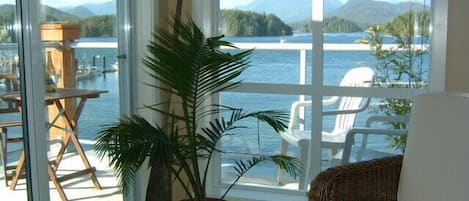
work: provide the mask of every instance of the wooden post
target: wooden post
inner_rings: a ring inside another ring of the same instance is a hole
[[[50,51],[52,55],[52,62],[56,72],[59,76],[57,86],[59,88],[76,88],[76,71],[75,54],[74,49],[68,47],[68,43],[80,37],[80,25],[70,24],[43,24],[41,27],[41,37],[43,42],[56,42],[61,46],[56,48],[51,47],[45,48],[45,53]],[[77,104],[75,99],[68,99],[61,102],[63,103],[66,113],[72,116]],[[52,128],[50,131],[50,139],[55,139],[59,138],[65,134],[63,130]],[[48,106],[49,118],[50,120],[55,117],[58,112],[56,106]],[[62,126],[68,125],[61,119],[55,125]],[[46,54],[44,54],[45,59]]]

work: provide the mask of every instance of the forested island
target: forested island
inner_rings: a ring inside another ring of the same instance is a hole
[[[99,15],[85,18],[81,18],[62,11],[48,6],[43,6],[43,9],[45,9],[47,14],[45,17],[45,23],[56,23],[77,24],[81,24],[81,37],[117,37],[116,24],[116,15]],[[15,21],[14,17],[15,9],[16,8],[12,5],[3,4],[5,5],[0,5],[0,27],[5,27],[5,29],[0,30],[0,42],[15,42],[16,40],[15,35],[10,27],[13,27]]]
[[[294,30],[300,32],[312,32],[312,25],[310,20],[287,24],[274,14],[258,13],[250,11],[223,9],[220,14],[220,25],[221,33],[227,36],[277,36],[292,35]],[[81,24],[81,37],[117,37],[116,24],[116,15],[99,15],[88,17],[81,17],[47,6],[43,6],[46,11],[47,15],[44,23],[56,23]],[[370,25],[362,25],[346,18],[334,16],[324,18],[324,32],[331,33],[364,32]],[[13,27],[15,7],[12,5],[0,5],[0,26],[5,28],[0,31],[0,41],[5,42],[9,42],[16,41],[15,35],[10,27]],[[402,18],[405,14],[381,24],[388,26],[395,25],[397,30],[399,26],[403,26]],[[429,16],[428,9],[423,12],[419,12],[419,17],[425,22],[424,26],[428,26]]]
[[[279,18],[273,14],[262,14],[249,11],[234,10],[228,9],[222,9],[220,15],[220,26],[222,34],[226,36],[275,36],[292,35],[293,31],[291,27],[286,24]]]
[[[343,33],[360,32],[365,31],[363,30],[367,28],[365,27],[361,27],[355,23],[351,21],[341,18],[337,17],[333,16],[335,17],[329,17],[324,19],[324,32],[329,33]],[[301,21],[303,22],[292,23],[291,25],[296,31],[303,32],[312,32],[312,23],[307,21]]]

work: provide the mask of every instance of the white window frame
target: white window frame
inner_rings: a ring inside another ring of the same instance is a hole
[[[48,162],[47,156],[48,144],[45,140],[48,136],[46,126],[43,122],[45,117],[44,96],[44,79],[34,79],[44,77],[44,70],[36,67],[42,63],[41,45],[40,18],[40,1],[34,0],[16,0],[17,14],[22,18],[21,22],[17,22],[16,27],[20,33],[19,52],[22,65],[21,72],[21,84],[23,110],[23,133],[26,139],[25,147],[28,172],[27,177],[28,187],[27,192],[28,196],[28,200],[41,200],[46,201],[50,200],[50,196],[49,177],[47,172]],[[138,22],[147,22],[148,16],[138,16],[134,13],[150,13],[154,11],[145,9],[147,4],[153,5],[152,1],[138,1],[140,4],[134,3],[137,1],[124,0],[119,0],[118,3],[125,13],[121,15],[119,28],[125,35],[119,42],[125,46],[118,54],[126,54],[130,47],[138,49],[143,49],[138,46],[129,46],[136,43],[132,43],[131,38],[135,39],[138,37],[131,37],[131,24]],[[120,109],[123,114],[129,114],[134,112],[134,95],[131,93],[135,90],[134,68],[120,68],[127,73],[121,73],[120,81],[124,82],[120,85]],[[133,55],[126,56],[138,59],[130,60],[121,59],[120,62],[125,62],[121,66],[126,67],[131,66],[141,57],[142,53],[137,52]],[[136,29],[142,33],[151,34],[145,27],[152,27],[145,25],[141,25],[145,28]],[[143,18],[130,22],[130,21],[131,16]],[[129,13],[130,8],[134,8],[133,13]],[[126,200],[138,200],[127,197]]]
[[[159,94],[155,89],[144,84],[145,83],[156,83],[144,70],[142,61],[147,53],[147,43],[151,40],[154,29],[157,26],[158,6],[159,1],[139,0],[119,0],[120,5],[125,13],[119,24],[120,33],[125,34],[120,44],[127,46],[119,50],[119,55],[126,55],[126,58],[119,59],[119,63],[123,60],[128,66],[124,69],[119,66],[120,76],[126,76],[122,81],[120,90],[121,98],[121,115],[131,115],[136,114],[156,121],[158,117],[153,113],[137,109],[143,105],[150,105],[159,99]],[[124,201],[136,201],[145,200],[147,186],[149,173],[148,165],[144,164],[136,173],[134,183],[129,193],[124,197]]]
[[[313,128],[312,135],[312,160],[320,162],[321,156],[322,106],[321,101],[322,97],[327,96],[360,96],[378,98],[386,98],[409,99],[419,94],[431,91],[445,91],[445,84],[446,40],[447,32],[446,28],[448,8],[447,1],[432,0],[432,26],[437,26],[440,28],[438,33],[431,33],[431,51],[429,79],[429,88],[425,89],[374,88],[345,88],[337,86],[329,86],[323,85],[323,34],[322,29],[313,29],[313,49],[321,51],[313,51],[313,62],[312,73],[313,83],[310,85],[288,84],[243,83],[240,87],[232,90],[232,92],[249,93],[263,93],[285,95],[306,95],[312,97],[313,108],[319,108],[311,111],[312,120],[311,124]],[[240,184],[235,186],[231,191],[230,195],[236,195],[235,200],[270,200],[273,196],[280,200],[307,200],[307,192],[299,190],[287,190],[272,186],[273,187],[258,186]],[[219,4],[218,0],[210,0],[214,2],[194,3],[194,9],[193,18],[204,28],[206,35],[211,35],[218,34],[218,29],[214,28],[219,22]],[[220,165],[214,162],[214,170],[212,176],[210,188],[208,192],[215,195],[223,191],[226,187],[226,185],[221,184]],[[324,0],[312,0],[313,10],[314,15],[312,18],[314,27],[322,27],[323,23],[323,4]],[[312,166],[310,171],[311,175],[317,175],[320,171],[320,163]],[[218,101],[218,96],[213,99]]]
[[[43,79],[33,79],[39,77],[44,77],[44,70],[36,66],[42,64],[40,28],[39,19],[40,21],[40,2],[35,0],[16,0],[17,13],[21,20],[16,26],[20,35],[18,51],[21,63],[23,63],[20,69],[21,92],[23,109],[22,111],[23,133],[25,139],[26,167],[28,169],[26,177],[27,181],[27,190],[28,200],[44,200],[46,201],[50,199],[49,190],[49,184],[47,150],[47,142],[43,139],[47,139],[46,126],[44,122],[45,115],[44,98],[44,93],[45,85]]]

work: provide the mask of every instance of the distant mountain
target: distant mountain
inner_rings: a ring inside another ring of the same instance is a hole
[[[79,17],[63,11],[49,6],[43,5],[42,4],[42,8],[46,14],[46,22],[69,22],[76,21]]]
[[[79,18],[76,16],[71,14],[52,7],[44,5],[42,5],[42,9],[46,14],[46,23],[55,22],[70,22],[75,21]],[[9,13],[11,13],[15,12],[16,8],[14,5],[2,4],[4,5],[0,5],[0,14],[1,12],[3,17],[4,15],[7,22],[13,15],[9,15]]]
[[[409,11],[411,7],[415,10],[420,10],[424,9],[424,5],[417,3],[406,2],[396,3],[390,3],[382,1],[372,0],[350,0],[339,8],[325,15],[328,17],[334,16],[352,21],[359,25],[364,27],[375,24],[382,24],[390,21],[396,17],[404,13]]]
[[[65,10],[61,9],[62,10],[73,15],[77,16],[81,18],[85,18],[90,17],[95,15],[94,13],[87,8],[83,6],[79,6],[71,8]]]
[[[79,6],[81,6],[86,8],[96,15],[117,14],[116,13],[116,0],[112,0],[107,2],[101,3],[86,3]]]
[[[286,22],[292,22],[301,21],[307,19],[311,19],[311,0],[300,0],[290,1],[268,0],[255,0],[249,4],[237,7],[235,8],[242,10],[253,11],[259,13],[273,13],[281,19]],[[330,12],[342,6],[341,0],[326,0],[325,3],[325,13]]]

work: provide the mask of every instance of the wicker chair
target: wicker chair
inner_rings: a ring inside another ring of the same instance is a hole
[[[329,169],[319,174],[311,184],[309,195],[310,201],[368,201],[389,201],[393,200],[406,201],[465,201],[469,200],[469,192],[467,188],[469,184],[469,176],[467,172],[469,168],[469,161],[467,157],[469,153],[467,146],[469,142],[469,94],[436,93],[420,95],[414,100],[409,126],[406,150],[403,156],[397,156],[341,166]]]
[[[360,162],[331,168],[319,174],[311,184],[311,188],[309,194],[309,200],[320,201],[377,201],[393,201],[397,200],[397,194],[399,178],[402,162],[402,155],[389,157],[386,158]]]

